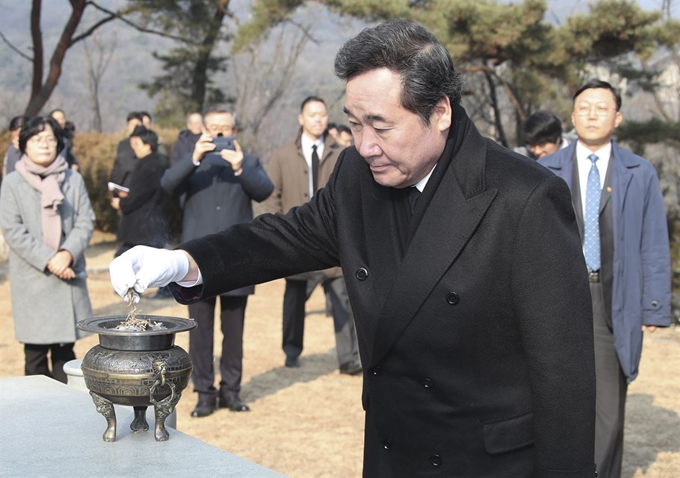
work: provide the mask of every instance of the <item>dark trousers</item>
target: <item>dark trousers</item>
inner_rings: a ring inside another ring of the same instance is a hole
[[[216,296],[188,306],[190,317],[197,321],[198,327],[190,331],[190,339],[189,352],[193,365],[192,379],[194,386],[194,391],[199,394],[199,400],[212,400],[217,396],[218,392],[214,385],[215,378],[213,353],[214,345],[214,327]],[[222,352],[220,360],[220,373],[221,377],[219,393],[224,397],[239,394],[241,387],[243,348],[243,335],[245,310],[248,296],[229,297],[225,296],[220,296],[222,344]]]
[[[67,376],[63,369],[65,363],[76,358],[73,349],[74,343],[67,343],[63,344],[24,344],[25,356],[25,375],[44,375],[55,379],[63,383],[67,383]],[[51,371],[50,369],[49,362],[51,362]]]
[[[340,365],[350,362],[354,360],[359,361],[358,347],[352,312],[344,280],[341,276],[340,278],[320,279],[325,291],[330,297],[334,325],[337,357]],[[283,306],[283,334],[282,347],[286,355],[290,357],[297,357],[302,353],[303,345],[305,314],[305,304],[313,289],[309,290],[307,280],[292,280],[286,279]]]
[[[590,283],[593,307],[596,378],[596,417],[595,440],[595,458],[599,478],[619,478],[621,474],[623,450],[625,407],[627,390],[626,378],[620,367],[614,344],[613,331],[608,323],[604,303],[601,283]]]

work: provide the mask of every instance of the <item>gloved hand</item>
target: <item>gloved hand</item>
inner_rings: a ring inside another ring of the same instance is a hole
[[[173,282],[181,281],[187,275],[189,268],[189,262],[185,252],[181,250],[175,250],[159,249],[146,246],[136,246],[113,260],[109,267],[111,283],[118,294],[124,298],[131,287],[140,294],[150,287],[161,287]],[[139,301],[139,296],[135,293],[134,298],[135,303]]]

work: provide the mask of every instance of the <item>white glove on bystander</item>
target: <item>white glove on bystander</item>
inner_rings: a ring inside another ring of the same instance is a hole
[[[189,268],[189,262],[185,252],[181,250],[175,250],[159,249],[146,246],[136,246],[113,260],[109,267],[111,282],[115,290],[121,297],[125,296],[131,287],[140,294],[150,287],[161,287],[173,282],[179,282],[187,275]],[[135,303],[139,300],[137,296]]]

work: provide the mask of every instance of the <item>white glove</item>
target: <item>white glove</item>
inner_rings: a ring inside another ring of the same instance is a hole
[[[187,275],[189,268],[189,262],[185,252],[181,250],[174,250],[160,249],[144,246],[136,246],[113,260],[109,267],[111,283],[118,294],[124,298],[131,287],[140,294],[150,287],[162,287],[172,282],[179,282]],[[139,296],[134,293],[134,303],[139,302]]]

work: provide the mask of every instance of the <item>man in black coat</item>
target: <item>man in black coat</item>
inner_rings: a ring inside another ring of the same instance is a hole
[[[235,135],[237,131],[234,113],[224,110],[211,110],[204,117],[206,133],[200,136],[193,149],[168,169],[162,179],[162,186],[170,194],[185,197],[182,237],[183,241],[199,238],[237,224],[248,222],[253,218],[251,201],[263,201],[270,195],[274,187],[262,167],[258,158],[253,155],[243,153],[237,141],[233,140],[233,149],[223,149],[217,154],[215,140],[219,141]],[[248,295],[255,293],[251,286],[226,290],[220,295],[222,343],[220,366],[221,377],[219,391],[214,386],[213,350],[214,342],[213,332],[216,298],[208,298],[189,306],[189,316],[197,321],[200,326],[190,332],[190,346],[189,351],[193,365],[192,379],[195,391],[199,394],[198,404],[192,412],[193,417],[204,417],[213,413],[217,405],[237,412],[248,411],[249,407],[240,398],[243,346],[242,342],[245,312]]]
[[[229,289],[305,271],[342,265],[355,318],[364,370],[363,406],[366,411],[364,477],[595,477],[594,450],[595,386],[592,318],[586,269],[568,186],[544,168],[482,137],[460,105],[461,81],[447,50],[430,32],[414,22],[399,20],[365,29],[342,47],[335,59],[336,74],[347,82],[345,109],[356,144],[344,150],[327,185],[308,202],[284,215],[261,215],[252,222],[183,244],[178,250],[133,249],[110,264],[111,280],[118,293],[169,283],[179,302],[193,302]]]
[[[129,139],[130,145],[137,159],[128,181],[130,191],[110,200],[113,208],[121,211],[122,215],[119,231],[119,235],[123,243],[117,252],[118,255],[137,245],[143,245],[155,247],[163,247],[170,241],[167,218],[167,196],[161,186],[161,179],[167,167],[167,159],[158,153],[158,136],[152,131],[142,126],[136,126]]]
[[[192,153],[195,145],[202,133],[203,125],[202,116],[198,113],[192,113],[187,117],[186,128],[180,132],[178,138],[173,147],[170,159],[171,166],[173,165],[189,153]]]
[[[132,112],[128,114],[126,128],[126,137],[120,141],[117,147],[117,151],[110,177],[110,182],[114,183],[129,189],[132,172],[136,163],[136,156],[130,145],[129,137],[137,126],[142,125],[142,117],[140,113],[136,112]],[[118,195],[118,191],[114,191],[114,196]]]

